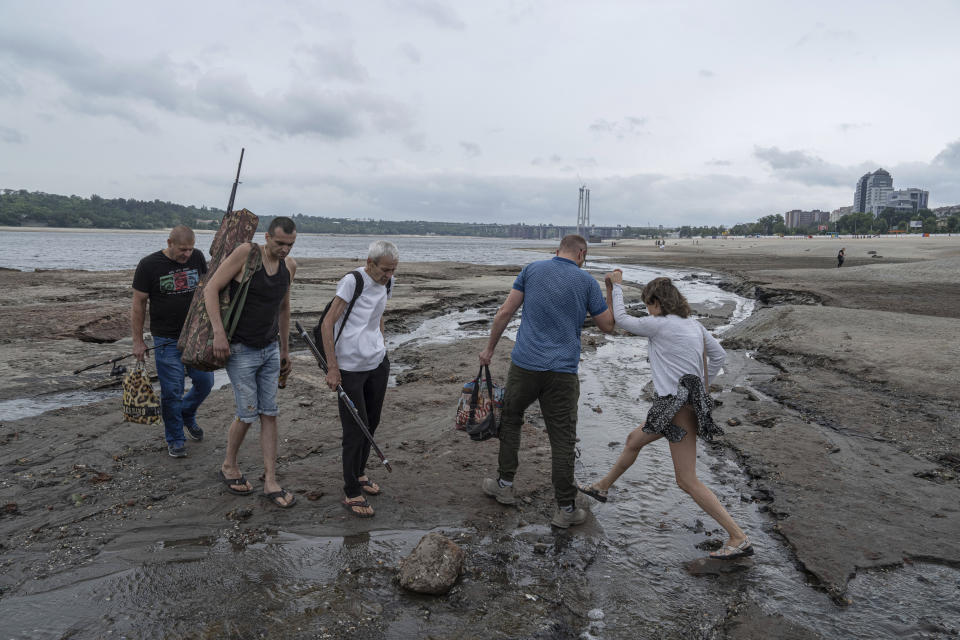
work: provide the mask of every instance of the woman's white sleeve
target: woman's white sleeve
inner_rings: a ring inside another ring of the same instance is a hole
[[[619,284],[615,284],[613,288],[613,310],[615,321],[617,326],[633,334],[641,336],[650,337],[654,336],[659,328],[651,315],[642,319],[627,314],[624,303],[622,288]]]
[[[708,375],[708,383],[715,379],[725,362],[726,352],[714,336],[709,333],[704,326],[700,324],[706,348]]]

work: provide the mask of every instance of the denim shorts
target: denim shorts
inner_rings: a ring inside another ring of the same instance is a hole
[[[251,425],[260,415],[275,416],[279,414],[276,401],[280,368],[279,345],[276,341],[261,349],[234,342],[230,346],[230,355],[226,368],[234,393],[236,405],[236,418]]]

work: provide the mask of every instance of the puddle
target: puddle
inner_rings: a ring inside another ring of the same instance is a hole
[[[0,402],[0,420],[15,420],[32,417],[60,408],[85,406],[110,399],[120,398],[122,394],[120,387],[96,391],[77,390],[25,398],[18,398]],[[225,370],[219,370],[214,373],[214,383],[213,390],[218,389],[230,382]],[[158,382],[152,385],[159,398],[160,389]],[[191,384],[189,376],[186,380],[185,391],[190,388]]]

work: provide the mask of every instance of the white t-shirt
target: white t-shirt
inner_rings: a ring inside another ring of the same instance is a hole
[[[392,296],[392,281],[390,296],[385,286],[374,281],[362,267],[354,270],[360,272],[364,284],[362,293],[355,303],[347,320],[346,326],[336,342],[335,350],[340,370],[359,372],[376,369],[384,359],[386,352],[383,335],[380,329],[380,322],[388,298]],[[352,300],[356,284],[355,277],[349,273],[338,282],[336,295],[348,304]],[[334,339],[339,334],[343,319],[342,314],[334,326]]]
[[[653,376],[654,387],[658,395],[663,396],[674,394],[682,375],[691,374],[703,379],[703,352],[706,345],[709,379],[715,378],[725,361],[725,351],[716,339],[694,318],[682,318],[676,315],[637,317],[626,314],[621,285],[613,285],[613,311],[616,325],[634,334],[650,338],[648,353]]]

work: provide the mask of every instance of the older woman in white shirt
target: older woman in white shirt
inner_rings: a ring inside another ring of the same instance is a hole
[[[624,307],[621,272],[617,270],[606,275],[608,305],[613,309],[616,324],[629,332],[649,339],[649,357],[656,394],[645,423],[630,433],[623,451],[614,465],[604,478],[590,485],[578,487],[582,492],[602,502],[607,502],[609,488],[634,463],[642,447],[664,436],[669,441],[677,484],[711,517],[728,532],[729,540],[721,549],[711,554],[713,558],[730,559],[754,554],[751,542],[710,490],[696,476],[696,439],[698,435],[709,441],[723,432],[711,417],[712,402],[708,394],[709,379],[716,376],[725,361],[725,352],[716,339],[696,320],[690,317],[690,310],[686,300],[669,278],[656,278],[644,287],[642,298],[649,312],[649,317],[639,318],[628,315]]]

